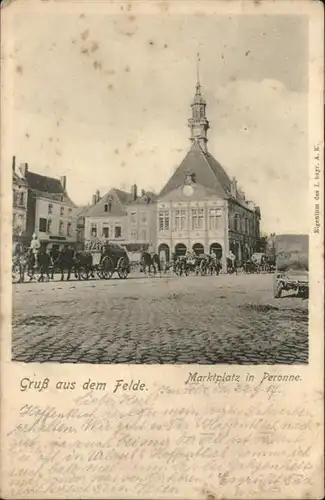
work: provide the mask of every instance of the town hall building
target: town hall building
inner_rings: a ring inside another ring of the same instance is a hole
[[[199,75],[197,81],[195,95],[191,105],[192,115],[188,122],[191,133],[191,146],[184,159],[158,195],[157,204],[157,249],[162,258],[170,260],[172,254],[183,255],[188,251],[194,251],[198,254],[215,252],[225,266],[227,257],[231,251],[236,257],[238,264],[249,258],[255,250],[260,234],[260,209],[252,201],[247,201],[243,192],[238,187],[235,179],[230,179],[222,166],[209,152],[207,135],[209,124],[206,114],[206,102],[202,96]]]

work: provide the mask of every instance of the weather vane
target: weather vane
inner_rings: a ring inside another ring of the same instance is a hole
[[[197,85],[200,86],[200,76],[199,71],[200,55],[198,50],[197,55]]]

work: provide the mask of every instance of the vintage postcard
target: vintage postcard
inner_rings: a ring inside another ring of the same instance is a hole
[[[152,1],[19,0],[1,3],[1,497],[7,499],[285,499],[324,498],[324,298],[323,225],[324,36],[323,5],[316,1]]]

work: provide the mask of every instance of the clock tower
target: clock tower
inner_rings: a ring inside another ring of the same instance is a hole
[[[197,79],[195,95],[191,105],[192,113],[192,117],[188,121],[188,125],[191,131],[191,135],[190,140],[193,142],[197,142],[205,153],[207,153],[207,131],[209,128],[209,123],[206,117],[206,102],[202,96],[201,92],[201,88],[199,74],[199,63],[200,61],[199,54],[197,54]]]

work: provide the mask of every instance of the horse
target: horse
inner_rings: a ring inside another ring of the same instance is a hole
[[[50,280],[50,269],[52,265],[52,260],[50,254],[45,251],[41,251],[38,255],[38,262],[40,275],[38,279],[39,282],[44,281],[44,273],[47,277],[48,281]]]
[[[66,269],[67,271],[67,282],[70,278],[72,269],[76,270],[75,269],[76,262],[75,261],[75,251],[70,248],[66,247],[61,251],[60,251],[56,260],[53,264],[53,266],[58,268],[60,270],[61,276],[61,281],[65,280],[64,279],[64,273]],[[75,272],[75,277],[78,277],[76,271]]]
[[[55,272],[58,268],[57,261],[58,263],[58,258],[60,254],[60,250],[57,248],[55,247],[50,250],[50,255],[52,262],[51,278],[53,281],[54,277],[54,274]]]
[[[180,257],[173,261],[173,270],[175,274],[179,276],[186,275],[188,274],[190,269],[189,262],[186,256],[180,256]]]
[[[144,273],[147,275],[147,270],[149,275],[151,274],[151,270],[153,267],[153,271],[155,275],[156,274],[158,269],[159,273],[161,273],[161,265],[159,256],[156,252],[152,254],[147,251],[143,251],[141,255],[141,265]]]
[[[195,273],[198,277],[199,273],[201,276],[206,275],[210,267],[212,260],[211,256],[206,254],[200,254],[196,256],[195,261]]]
[[[74,265],[75,275],[80,281],[81,277],[81,271],[83,271],[83,277],[88,280],[89,276],[93,278],[94,278],[93,257],[91,253],[92,252],[84,251],[76,251],[74,257]]]
[[[218,277],[223,266],[222,265],[220,259],[217,258],[213,256],[211,256],[211,259],[208,265],[208,269],[207,270],[211,276],[215,273]]]
[[[227,258],[227,273],[229,274],[233,274],[234,272],[237,276],[237,268],[236,261],[229,258]]]
[[[35,279],[36,261],[36,257],[33,251],[29,250],[27,254],[27,274],[29,277],[30,282],[34,277]]]
[[[248,274],[259,273],[260,269],[259,270],[259,266],[256,262],[249,260],[248,260],[244,263],[243,268],[245,273]]]
[[[166,274],[172,269],[173,271],[174,267],[174,263],[170,261],[165,261],[167,262],[162,263],[162,267],[164,274]]]

